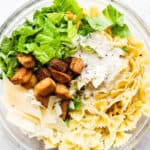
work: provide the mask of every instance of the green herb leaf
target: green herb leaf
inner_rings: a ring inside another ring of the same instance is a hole
[[[123,46],[122,49],[123,51],[128,52],[128,46]]]
[[[74,105],[74,109],[72,108],[68,108],[71,110],[80,110],[82,106],[82,103],[80,99],[76,98],[72,98],[72,100],[70,101],[72,101]]]
[[[84,46],[86,47],[82,47],[82,50],[87,53],[91,54],[95,53],[95,50],[89,46]]]
[[[71,120],[67,119],[63,122],[65,122],[66,126],[69,126],[70,121]]]

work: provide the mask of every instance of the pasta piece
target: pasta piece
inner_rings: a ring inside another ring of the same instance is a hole
[[[53,144],[49,138],[43,137],[41,138],[44,142],[45,149],[52,149],[57,147],[57,144]]]
[[[96,118],[95,122],[95,126],[96,128],[101,127],[99,128],[106,127],[110,124],[110,120],[108,116],[109,115],[102,113],[104,114],[102,114],[98,117]]]
[[[99,16],[99,11],[97,7],[93,6],[91,6],[89,10],[89,16],[91,17],[95,17]]]
[[[76,121],[80,121],[83,117],[85,113],[83,109],[82,110],[70,112],[70,116]]]
[[[97,95],[96,93],[94,98],[97,100],[98,100],[108,97],[109,93],[102,92],[98,92]]]
[[[143,106],[141,111],[143,115],[148,116],[150,116],[150,101],[148,99],[147,101]]]
[[[113,146],[116,147],[118,147],[125,144],[130,138],[132,135],[128,133],[121,132],[117,132],[114,144]]]
[[[111,93],[111,98],[115,98],[121,94],[124,90],[125,89],[120,89],[116,90],[112,90]],[[123,83],[122,81],[121,85]]]
[[[98,101],[96,101],[93,106],[98,112],[105,112],[108,106],[108,101],[104,99]]]
[[[142,49],[144,46],[143,42],[142,42],[138,40],[134,37],[130,36],[129,38],[128,36],[128,44],[133,46],[134,47],[138,49]]]
[[[113,40],[113,46],[115,47],[122,48],[123,46],[127,46],[128,44],[128,39],[126,38],[114,37]]]
[[[110,121],[111,119],[109,126],[108,124],[108,129],[109,127],[110,132],[114,132],[117,131],[118,128],[123,121],[125,117],[124,115],[119,115],[115,116],[111,117]]]

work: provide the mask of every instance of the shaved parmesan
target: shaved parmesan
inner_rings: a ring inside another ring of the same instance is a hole
[[[55,107],[56,115],[57,116],[59,117],[62,113],[62,110],[59,103],[56,103]]]

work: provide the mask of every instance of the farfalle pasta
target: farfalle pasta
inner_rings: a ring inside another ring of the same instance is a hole
[[[24,75],[27,71],[35,79],[43,86],[49,82],[53,86],[49,86],[43,90],[38,83],[30,90],[27,88],[34,80],[30,84],[24,83],[26,81],[20,77],[10,78],[9,70],[4,69],[3,85],[4,95],[3,102],[9,110],[7,116],[8,120],[19,128],[31,138],[35,137],[43,141],[45,145],[45,149],[58,148],[61,150],[107,150],[124,145],[132,136],[133,132],[136,128],[138,122],[142,116],[150,116],[150,104],[148,91],[150,90],[150,76],[148,72],[150,68],[150,54],[144,49],[144,44],[136,39],[131,35],[127,25],[123,21],[123,14],[117,11],[113,6],[109,5],[101,12],[97,7],[91,7],[88,12],[80,8],[75,0],[70,1],[64,0],[62,3],[63,9],[59,4],[61,0],[54,0],[53,8],[45,8],[35,13],[34,18],[34,23],[26,22],[23,26],[23,30],[26,25],[33,26],[27,29],[34,30],[33,35],[33,40],[23,36],[18,40],[21,41],[23,37],[23,46],[20,41],[18,47],[30,49],[31,52],[29,57],[39,63],[34,68],[25,68],[21,73]],[[20,65],[22,65],[22,60],[26,55],[22,57],[23,50],[20,52],[21,60]],[[13,33],[18,35],[21,29],[20,28]],[[41,82],[46,78],[50,79],[46,82]],[[21,81],[20,85],[13,85],[17,83]],[[4,47],[0,46],[0,51]],[[41,13],[40,17],[37,13]],[[36,72],[40,72],[37,76]],[[40,89],[37,93],[36,89]],[[38,27],[42,24],[42,27]],[[55,30],[51,33],[54,28]]]

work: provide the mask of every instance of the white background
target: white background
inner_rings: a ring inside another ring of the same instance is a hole
[[[134,10],[135,10],[137,14],[141,17],[146,24],[150,27],[150,0],[119,0],[122,1],[128,5]],[[26,0],[0,0],[0,25],[2,25],[5,20],[6,20],[9,15],[19,7],[26,2],[28,1]],[[0,149],[5,150],[12,150],[11,144],[7,139],[0,126]],[[150,150],[150,133],[146,135],[141,142],[135,149],[136,150]]]

